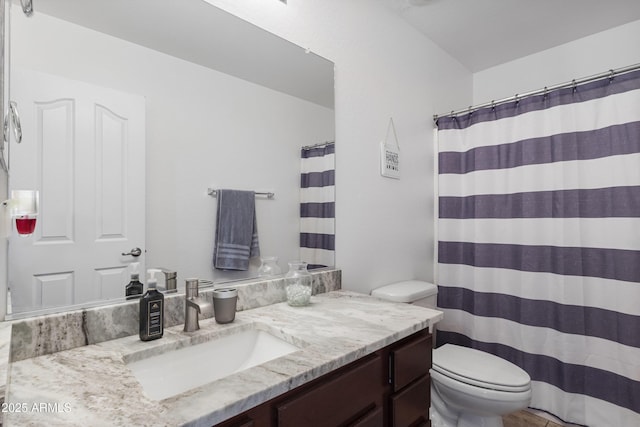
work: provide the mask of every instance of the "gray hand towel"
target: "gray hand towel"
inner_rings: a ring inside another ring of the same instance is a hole
[[[217,190],[217,219],[215,235],[213,264],[216,269],[233,270],[248,270],[250,258],[260,255],[259,248],[255,210],[255,193],[251,191],[227,190]]]

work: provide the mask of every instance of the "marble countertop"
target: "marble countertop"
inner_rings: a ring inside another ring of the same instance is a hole
[[[6,381],[10,347],[11,327],[11,322],[5,321],[7,322],[0,322],[0,394],[3,398],[5,391]]]
[[[386,302],[368,296],[347,291],[336,291],[314,296],[310,306],[295,308],[281,303],[239,312],[232,324],[219,325],[212,319],[200,320],[200,331],[184,333],[181,326],[167,328],[162,339],[149,342],[141,342],[136,335],[19,361],[9,365],[4,418],[4,426],[98,426],[102,425],[209,426],[229,418],[436,323],[443,317],[441,312],[411,305]],[[161,352],[167,348],[176,348],[254,327],[293,341],[303,348],[298,351],[163,400],[157,401],[146,396],[141,386],[126,365],[127,361],[139,360]]]

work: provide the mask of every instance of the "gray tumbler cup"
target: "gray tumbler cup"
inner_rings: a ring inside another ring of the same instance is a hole
[[[237,297],[238,293],[236,289],[232,288],[226,288],[222,289],[218,289],[213,291],[214,314],[216,322],[221,324],[233,322],[235,318],[236,307],[237,303]]]

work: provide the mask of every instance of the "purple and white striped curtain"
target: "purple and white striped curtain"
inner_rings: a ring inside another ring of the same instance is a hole
[[[307,262],[310,269],[335,265],[335,143],[330,143],[317,147],[303,148],[301,152],[300,229],[300,254],[301,260]]]
[[[438,119],[439,171],[438,265],[438,306],[446,313],[438,328],[438,344],[448,342],[472,347],[501,356],[526,370],[532,378],[533,392],[531,407],[547,411],[566,421],[595,427],[640,426],[640,70],[461,115]]]

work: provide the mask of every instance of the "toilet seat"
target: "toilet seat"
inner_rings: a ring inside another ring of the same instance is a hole
[[[474,386],[486,389],[517,393],[529,390],[531,386],[529,375],[519,367],[501,358],[491,354],[470,348],[449,344],[445,345],[433,351],[433,370],[451,379]]]

